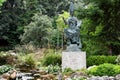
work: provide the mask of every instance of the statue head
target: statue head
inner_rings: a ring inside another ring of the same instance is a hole
[[[77,25],[77,20],[73,17],[72,17],[68,19],[68,24],[70,28],[75,28]]]

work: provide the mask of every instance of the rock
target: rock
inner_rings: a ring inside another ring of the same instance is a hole
[[[62,80],[62,73],[59,73],[57,77],[57,80]]]
[[[34,77],[28,76],[22,76],[22,79],[20,80],[34,80]]]
[[[79,74],[77,73],[72,73],[70,77],[71,78],[77,77]]]
[[[93,76],[90,78],[88,79],[90,80],[98,80],[99,77]]]
[[[47,73],[46,71],[42,70],[41,71],[40,69],[39,74],[44,75],[48,74]]]
[[[109,80],[115,80],[115,78],[111,76],[110,75]]]
[[[38,80],[42,80],[40,79],[35,79]]]
[[[65,74],[63,77],[63,80],[66,80],[64,79],[68,78]]]
[[[2,78],[0,80],[8,80],[10,79]]]
[[[40,78],[40,74],[34,74],[33,76],[35,80],[39,79]]]
[[[44,75],[41,75],[41,79],[44,80],[50,80],[55,78],[56,77],[52,74],[48,74]]]
[[[120,74],[119,74],[115,76],[115,80],[120,80]]]
[[[17,74],[17,72],[18,71],[14,70],[10,73],[10,78],[13,79],[15,79]]]
[[[35,74],[32,76],[36,77],[40,77],[40,74]]]
[[[2,78],[8,80],[9,80],[10,76],[10,74],[8,73],[6,73],[2,75]]]
[[[10,55],[15,56],[17,56],[17,54],[13,52],[11,53],[10,54]]]
[[[107,76],[102,76],[104,80],[109,80],[109,77]]]
[[[97,80],[106,80],[102,77],[98,77]]]

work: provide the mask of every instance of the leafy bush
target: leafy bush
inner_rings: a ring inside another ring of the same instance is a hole
[[[96,72],[98,66],[92,66],[89,70],[88,68],[88,73],[93,75],[97,73]]]
[[[115,72],[115,74],[120,74],[120,65],[116,65],[114,68]]]
[[[36,60],[35,60],[33,55],[29,54],[25,55],[20,55],[18,61],[19,64],[17,64],[17,67],[20,68],[21,71],[25,71],[23,70],[28,71],[36,68]]]
[[[60,66],[56,65],[52,66],[54,65],[50,65],[46,68],[46,72],[54,74],[58,74],[61,70]]]
[[[49,37],[51,33],[51,29],[49,29],[53,27],[52,26],[51,18],[46,15],[43,15],[39,13],[37,14],[35,14],[32,18],[32,22],[26,26],[25,26],[24,30],[24,34],[20,36],[21,42],[28,44],[29,43],[35,45],[37,48],[37,46],[42,47],[46,47],[48,42]]]
[[[61,54],[57,53],[56,54],[54,53],[48,53],[50,54],[46,54],[42,61],[42,64],[46,66],[51,65],[59,65],[60,67],[61,63]]]
[[[15,62],[16,56],[12,55],[8,52],[0,52],[0,65],[5,65],[6,64],[13,65]]]
[[[5,73],[9,71],[14,67],[12,67],[9,65],[3,65],[1,66],[0,67],[0,74],[1,74]]]
[[[107,63],[103,63],[105,64],[102,64],[98,66],[92,68],[88,70],[88,73],[92,75],[99,76],[107,76],[105,75],[110,76],[114,76],[118,74],[120,74],[120,66],[118,65],[111,64]]]
[[[87,66],[90,67],[88,66],[99,65],[105,63],[109,63],[113,64],[117,63],[115,61],[117,57],[115,56],[89,56],[87,59]]]
[[[106,75],[111,76],[115,74],[114,70],[114,66],[111,64],[103,64],[99,66],[98,67],[96,71],[98,73],[94,74],[97,75],[101,76]]]
[[[36,66],[35,61],[32,56],[27,56],[25,59],[25,65],[26,63],[29,67],[34,68],[35,68],[35,64]]]
[[[70,68],[65,68],[63,72],[63,74],[72,74],[74,71]]]

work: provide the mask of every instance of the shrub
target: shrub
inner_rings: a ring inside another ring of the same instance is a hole
[[[71,74],[75,72],[70,68],[65,68],[63,72],[63,74]]]
[[[94,75],[96,74],[96,71],[98,66],[94,66],[88,70],[88,73]]]
[[[14,67],[12,67],[9,65],[3,65],[1,66],[0,67],[0,74],[1,74],[5,73],[9,71]]]
[[[36,68],[36,61],[33,56],[34,55],[28,54],[27,55],[23,55],[21,56],[20,54],[18,61],[19,64],[17,64],[17,67],[20,68],[21,71],[29,71]]]
[[[51,65],[59,65],[60,67],[61,63],[61,54],[59,53],[54,54],[56,53],[48,53],[50,54],[46,54],[42,61],[42,64],[46,66]]]
[[[110,64],[103,64],[99,66],[98,65],[96,72],[95,76],[96,75],[103,76],[104,75],[113,76],[115,73],[114,69],[114,65]]]
[[[26,64],[31,68],[35,68],[36,64],[35,61],[32,56],[27,56],[25,59],[24,65],[25,64]]]
[[[117,63],[115,61],[117,57],[115,56],[89,56],[87,59],[87,66],[90,67],[88,66],[99,65],[105,63],[109,63],[113,64]]]
[[[12,55],[8,52],[0,52],[0,65],[6,65],[4,64],[14,65],[15,61],[15,60],[17,57],[13,55]]]
[[[50,65],[46,68],[46,72],[54,74],[59,74],[57,73],[61,72],[61,70],[60,66],[56,65],[52,66],[54,65]]]
[[[48,41],[50,34],[52,31],[52,22],[51,18],[46,15],[42,15],[41,13],[39,13],[35,14],[32,18],[32,22],[28,24],[28,25],[24,27],[24,31],[23,35],[20,36],[21,42],[25,43],[29,43],[37,47],[47,47]]]
[[[116,65],[114,68],[115,72],[115,76],[117,74],[120,74],[120,65]]]
[[[107,63],[103,63],[105,64],[102,64],[98,66],[92,68],[88,70],[88,73],[92,75],[99,76],[114,76],[120,73],[120,66],[118,65],[111,64]]]

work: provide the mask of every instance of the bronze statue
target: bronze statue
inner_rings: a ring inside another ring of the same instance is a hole
[[[82,22],[83,21],[79,21],[74,15],[74,5],[72,1],[70,4],[70,5],[69,9],[70,7],[69,13],[70,11],[70,16],[66,21],[63,17],[63,19],[66,25],[67,24],[69,27],[65,29],[64,28],[65,37],[67,40],[67,45],[73,44],[77,44],[79,48],[82,48],[80,37],[80,26]]]

